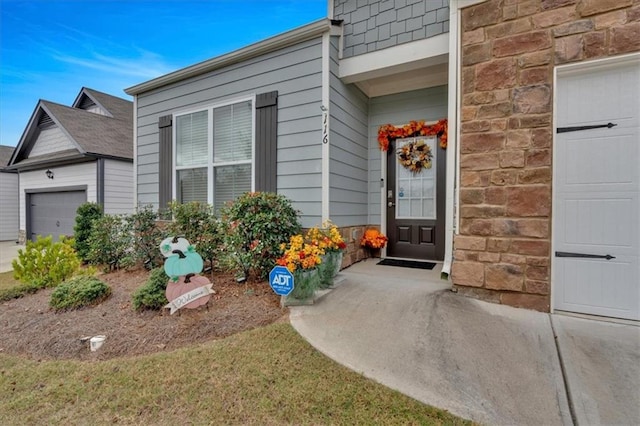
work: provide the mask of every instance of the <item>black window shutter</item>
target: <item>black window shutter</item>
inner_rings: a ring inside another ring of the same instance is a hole
[[[268,92],[269,93],[258,94],[256,98],[256,127],[255,131],[256,139],[256,180],[255,185],[256,191],[265,192],[277,192],[277,113],[277,109],[278,91]]]
[[[159,209],[166,209],[171,201],[172,195],[172,115],[168,115],[159,117],[158,128],[159,126]]]

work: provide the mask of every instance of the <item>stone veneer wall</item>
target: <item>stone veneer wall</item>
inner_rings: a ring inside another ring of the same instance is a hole
[[[462,63],[460,230],[454,241],[453,285],[461,293],[499,303],[545,311],[550,310],[550,269],[551,221],[553,68],[557,65],[640,51],[640,0],[490,0],[462,10]]]

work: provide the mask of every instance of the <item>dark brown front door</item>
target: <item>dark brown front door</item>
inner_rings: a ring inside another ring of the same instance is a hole
[[[444,260],[445,226],[445,205],[446,151],[439,147],[438,140],[434,137],[413,137],[415,138],[398,139],[392,142],[387,153],[387,235],[389,239],[387,247],[387,256],[423,260]],[[425,149],[423,145],[428,146],[432,156],[430,168],[422,168],[414,173],[408,164],[400,164],[398,150],[405,146],[405,153],[410,152],[409,148],[414,147],[413,154],[408,159],[420,160],[420,155],[415,153],[423,153]]]

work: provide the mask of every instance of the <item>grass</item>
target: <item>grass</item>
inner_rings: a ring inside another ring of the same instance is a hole
[[[10,289],[21,284],[20,281],[14,279],[13,276],[13,271],[6,271],[8,272],[4,272],[0,273],[0,291],[2,291]]]
[[[296,333],[289,324],[279,323],[235,335],[224,339],[165,353],[100,362],[54,361],[33,361],[0,353],[0,424],[102,424],[106,423],[167,425],[182,424],[471,424],[444,411],[430,407],[374,382],[335,363],[314,349]]]
[[[24,284],[13,278],[13,271],[6,272],[0,273],[0,302],[9,300],[21,297],[27,294],[36,292],[40,287],[28,284]]]
[[[471,423],[441,410],[427,406],[338,365],[314,349],[297,334],[289,324],[274,324],[224,339],[165,353],[100,362],[58,361],[35,361],[0,353],[0,424],[102,424],[106,423],[167,425],[178,424],[431,424],[459,425]],[[12,272],[0,273],[0,299],[25,287],[12,277]]]

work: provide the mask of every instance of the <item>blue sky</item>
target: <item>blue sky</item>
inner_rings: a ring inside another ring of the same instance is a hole
[[[213,0],[205,1],[171,0],[40,0],[34,1],[0,0],[0,144],[16,146],[40,98],[70,106],[83,86],[128,99],[123,89],[167,73],[234,50],[269,37],[323,18],[327,16],[327,0]]]

